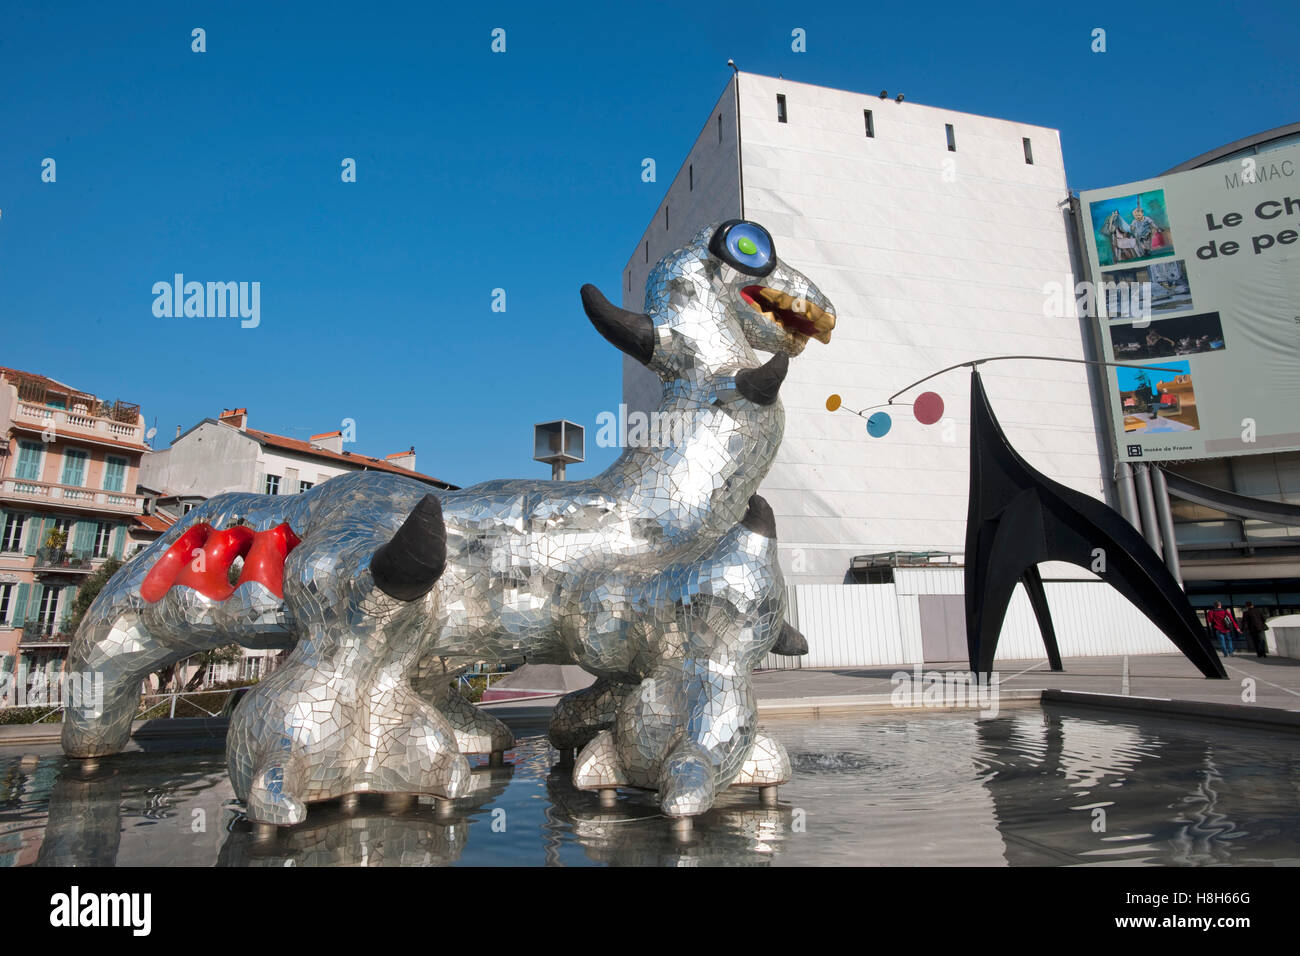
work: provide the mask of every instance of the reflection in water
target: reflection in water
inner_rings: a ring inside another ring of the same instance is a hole
[[[458,862],[465,848],[469,833],[468,811],[495,799],[504,792],[512,776],[512,767],[480,768],[473,773],[470,793],[454,802],[454,809],[442,816],[434,811],[432,799],[399,812],[385,809],[381,795],[363,795],[355,812],[344,811],[337,801],[314,805],[305,824],[284,830],[276,840],[261,842],[254,838],[250,824],[241,818],[233,825],[220,853],[217,865],[267,867],[348,865],[357,866],[443,866]]]
[[[986,721],[959,712],[768,720],[770,731],[787,744],[796,773],[776,808],[762,808],[752,790],[728,791],[684,840],[674,835],[651,794],[624,790],[615,809],[602,809],[595,794],[575,790],[540,732],[521,737],[505,768],[475,770],[475,790],[441,818],[432,802],[393,812],[369,796],[350,814],[336,803],[314,806],[306,824],[257,843],[230,790],[223,753],[209,742],[174,743],[105,759],[91,772],[59,755],[0,751],[0,866],[211,865],[235,866],[336,865],[915,865],[1264,864],[1300,862],[1300,736],[1153,718],[1023,707]]]
[[[673,834],[653,794],[625,791],[616,808],[600,808],[597,794],[573,788],[570,770],[556,769],[547,774],[546,788],[551,807],[548,813],[547,837],[553,848],[566,839],[576,841],[593,862],[618,866],[767,866],[791,834],[793,813],[790,807],[761,808],[755,789],[740,788],[723,793],[712,811],[696,821],[690,835],[684,839]]]

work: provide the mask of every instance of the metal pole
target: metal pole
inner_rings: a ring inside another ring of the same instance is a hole
[[[1164,558],[1168,569],[1181,586],[1183,585],[1177,544],[1166,482],[1163,470],[1157,466],[1150,469],[1152,479],[1156,511],[1160,531],[1164,544]]]
[[[1141,530],[1136,493],[1135,489],[1132,468],[1128,462],[1117,462],[1117,470],[1116,484],[1121,512],[1135,529]]]
[[[1147,541],[1157,553],[1163,557],[1160,534],[1155,512],[1150,474],[1145,463],[1139,463],[1135,466],[1137,494],[1142,522],[1142,532]]]
[[[558,481],[562,481],[566,480],[566,466],[564,462],[554,462],[552,465],[552,480]]]

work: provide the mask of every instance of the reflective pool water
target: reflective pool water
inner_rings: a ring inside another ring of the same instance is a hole
[[[657,812],[652,793],[624,792],[615,810],[601,810],[594,794],[575,791],[537,727],[522,735],[505,768],[479,768],[474,795],[458,800],[455,816],[441,821],[427,803],[392,813],[376,798],[349,815],[331,803],[314,806],[308,822],[265,844],[255,842],[229,787],[222,750],[207,742],[161,743],[105,760],[92,774],[53,751],[0,751],[0,865],[120,865],[275,866],[296,865],[891,865],[1300,864],[1300,735],[1154,718],[1033,707],[980,721],[972,713],[906,714],[764,720],[764,726],[787,745],[796,771],[775,809],[761,808],[753,791],[732,791],[681,841]]]

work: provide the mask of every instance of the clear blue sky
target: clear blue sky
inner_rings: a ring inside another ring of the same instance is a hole
[[[130,3],[44,4],[9,0],[0,23],[0,364],[40,372],[101,395],[139,402],[163,447],[175,430],[229,406],[247,406],[252,426],[301,438],[355,418],[359,453],[384,454],[416,445],[421,470],[463,485],[487,478],[549,474],[529,458],[532,423],[564,416],[589,426],[589,462],[569,469],[570,478],[594,474],[613,454],[593,446],[595,416],[618,403],[621,361],[587,325],[577,295],[582,282],[595,282],[617,301],[620,270],[725,83],[729,56],[747,71],[851,90],[904,92],[910,101],[1060,128],[1071,186],[1082,189],[1141,179],[1234,138],[1297,120],[1299,5],[1280,2],[1143,4],[945,3],[522,4]],[[261,326],[243,330],[236,319],[154,318],[151,285],[178,272],[191,279],[260,281]],[[658,161],[659,183],[641,182],[641,158]],[[358,183],[340,182],[342,158],[358,160]],[[1107,29],[1107,53],[1090,52],[1092,28]],[[207,53],[190,52],[193,27],[207,30]],[[489,51],[494,27],[507,30],[507,53]],[[39,181],[44,157],[57,161],[57,183]],[[492,289],[507,289],[507,312],[491,312]],[[791,52],[793,28],[806,30],[807,53]]]

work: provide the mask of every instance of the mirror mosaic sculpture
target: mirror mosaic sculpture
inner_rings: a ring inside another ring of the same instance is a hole
[[[62,739],[67,754],[88,759],[118,753],[128,741],[143,677],[196,653],[227,644],[291,648],[284,664],[249,691],[233,715],[226,745],[232,783],[252,822],[283,826],[302,823],[311,803],[366,792],[456,799],[473,789],[467,753],[500,753],[514,742],[504,724],[462,698],[451,682],[474,662],[579,664],[598,680],[558,702],[551,727],[551,743],[574,756],[573,784],[610,795],[621,785],[656,790],[662,812],[681,820],[708,811],[720,791],[734,784],[760,787],[767,803],[791,773],[784,747],[758,730],[751,671],[767,653],[804,653],[807,642],[787,623],[772,511],[756,493],[782,439],[784,417],[778,394],[789,364],[813,337],[828,343],[835,320],[833,306],[807,278],[777,258],[771,238],[759,225],[735,220],[709,227],[658,263],[648,280],[644,314],[616,308],[592,286],[582,287],[583,307],[601,335],[657,373],[663,384],[658,441],[632,442],[603,474],[582,481],[501,480],[443,493],[396,474],[363,472],[340,476],[296,496],[222,494],[207,501],[113,576],[85,616],[70,653],[69,670],[104,674],[106,693],[101,710],[68,712]],[[245,562],[233,588],[226,577],[237,556]]]

